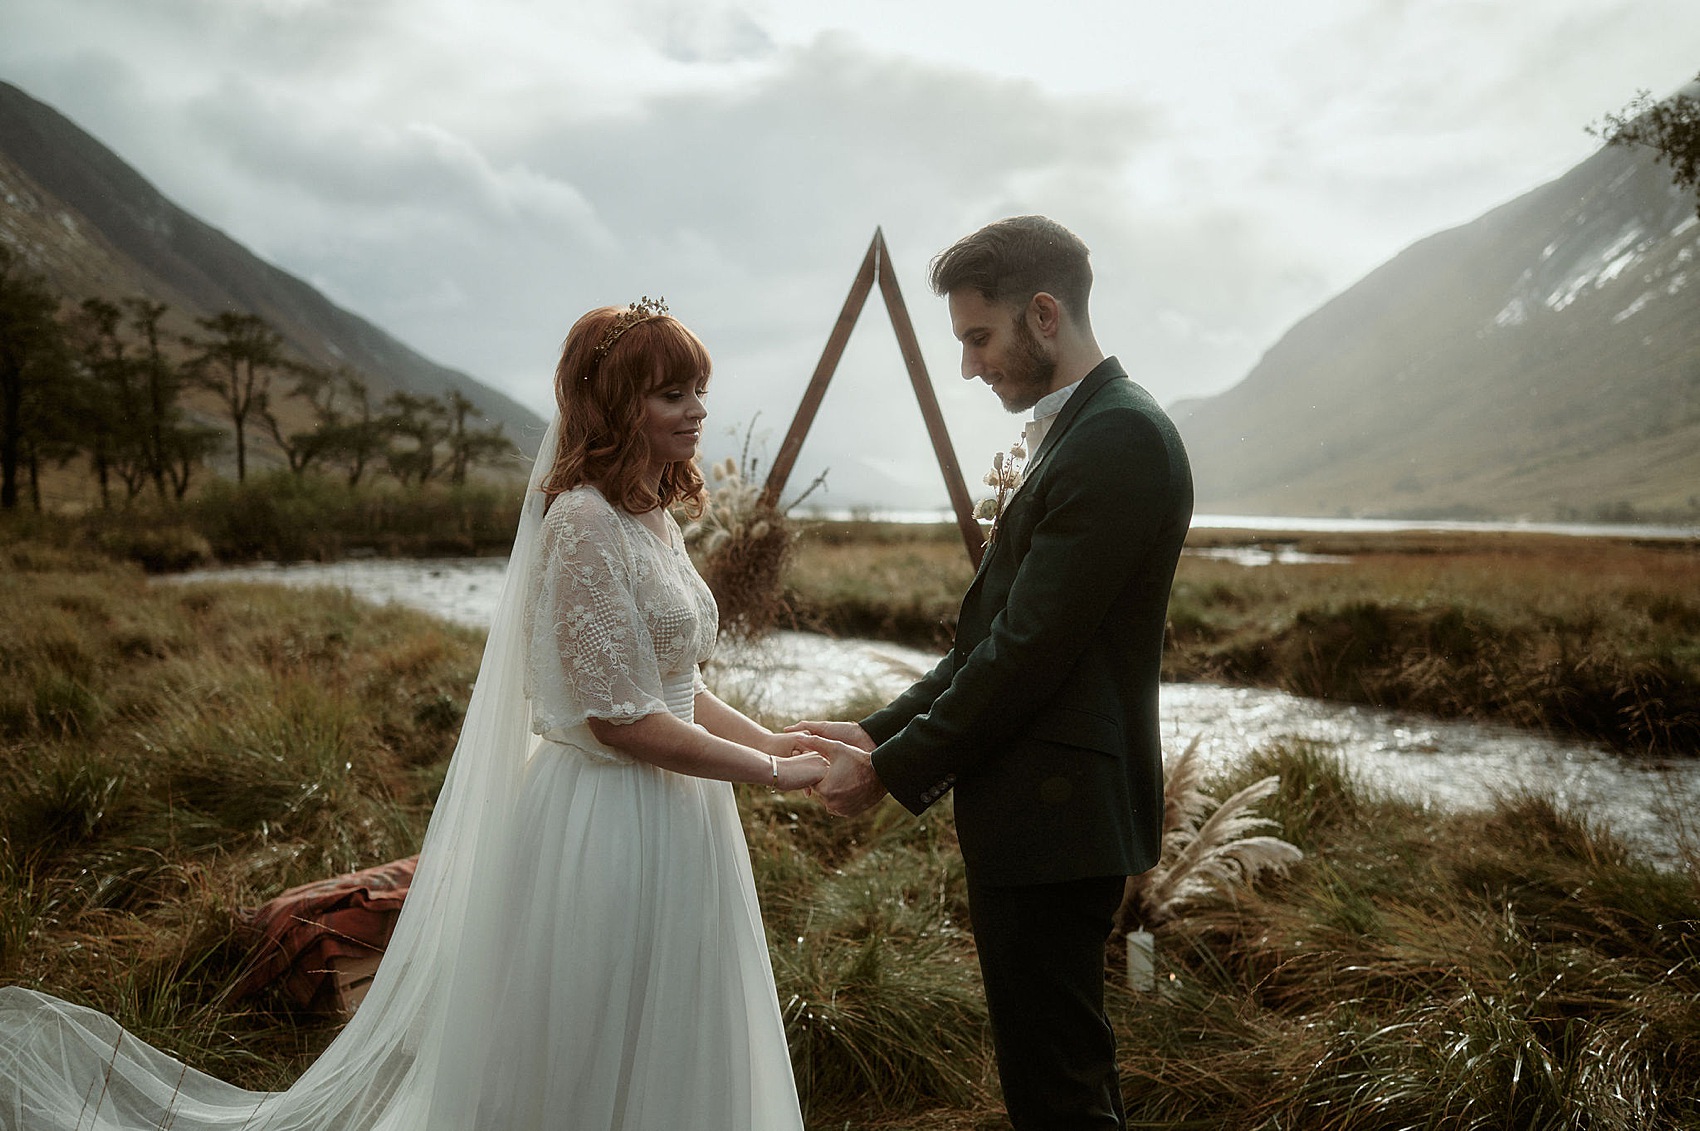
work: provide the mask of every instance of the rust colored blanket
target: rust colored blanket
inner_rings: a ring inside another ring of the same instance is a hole
[[[386,946],[410,885],[417,860],[415,856],[290,889],[257,909],[241,912],[240,919],[255,937],[253,958],[233,994],[244,997],[276,982],[288,998],[304,1008],[348,1010],[361,994],[351,994],[341,971],[373,968]]]

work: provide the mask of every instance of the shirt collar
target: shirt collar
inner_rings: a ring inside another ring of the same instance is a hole
[[[1071,395],[1081,385],[1083,378],[1067,386],[1047,394],[1034,405],[1032,411],[1032,420],[1036,422],[1045,420],[1059,413]]]

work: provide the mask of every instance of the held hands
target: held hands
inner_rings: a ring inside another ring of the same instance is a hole
[[[859,724],[843,722],[803,721],[786,728],[787,733],[796,735],[801,746],[824,755],[832,765],[829,772],[813,789],[830,813],[841,816],[854,816],[876,805],[888,793],[873,769],[870,753],[876,746]]]
[[[804,720],[792,724],[784,729],[787,734],[807,734],[822,737],[855,747],[871,754],[876,745],[858,722]]]
[[[808,750],[796,736],[785,734],[773,735],[773,742],[766,745],[764,752],[773,755],[777,779],[767,783],[776,791],[785,792],[812,787],[821,781],[830,771],[830,762],[822,754]]]

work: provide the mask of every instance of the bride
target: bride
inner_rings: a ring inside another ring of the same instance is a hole
[[[706,690],[698,667],[713,648],[718,618],[712,598],[687,556],[669,506],[700,512],[707,494],[695,459],[711,362],[698,338],[649,299],[588,312],[569,331],[555,375],[558,413],[539,450],[476,687],[423,846],[410,894],[369,994],[343,1031],[287,1092],[249,1092],[200,1073],[128,1035],[108,1016],[21,987],[0,988],[0,1128],[4,1131],[594,1131],[759,1131],[803,1126],[732,781],[795,790],[818,782],[828,762],[753,722]]]

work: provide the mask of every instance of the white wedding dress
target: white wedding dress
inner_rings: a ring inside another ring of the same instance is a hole
[[[731,785],[682,775],[631,760],[599,744],[584,723],[587,715],[626,721],[664,709],[689,722],[700,679],[697,666],[712,651],[717,620],[713,597],[695,570],[670,516],[667,542],[587,486],[558,497],[543,523],[547,566],[537,574],[530,673],[535,726],[544,738],[531,759],[516,822],[516,856],[509,894],[516,931],[497,998],[500,1018],[478,1128],[801,1128],[797,1098],[746,846]]]
[[[715,608],[669,517],[665,541],[587,486],[559,496],[544,514],[539,458],[468,715],[425,839],[409,897],[371,989],[341,1034],[287,1092],[251,1093],[209,1077],[128,1036],[107,1016],[21,987],[0,989],[0,1131],[800,1131],[802,1122],[745,842],[731,785],[659,770],[598,744],[584,721],[591,716],[627,721],[664,709],[688,721],[716,630]],[[554,452],[553,426],[540,450]]]

